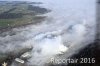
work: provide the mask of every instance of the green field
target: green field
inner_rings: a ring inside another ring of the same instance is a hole
[[[17,3],[13,2],[9,3],[4,3],[3,1],[3,4],[0,4],[0,28],[11,27],[22,26],[20,25],[34,24],[40,23],[42,21],[47,17],[45,16],[38,16],[36,15],[41,15],[48,12],[48,10],[47,9],[36,6],[33,6],[33,5],[26,2],[25,4],[25,2],[21,3]]]
[[[31,24],[35,24],[39,23],[45,19],[45,16],[40,17],[42,16],[38,17],[40,16],[23,16],[25,17],[14,19],[0,19],[0,27],[3,28],[8,27],[12,27],[24,25]]]

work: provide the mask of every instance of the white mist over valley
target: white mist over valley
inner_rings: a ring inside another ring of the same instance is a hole
[[[3,33],[7,35],[5,36],[0,36],[0,44],[4,45],[2,46],[0,46],[0,52],[4,53],[13,51],[18,52],[22,49],[20,48],[32,48],[30,52],[31,58],[28,59],[28,63],[26,60],[25,63],[29,66],[45,66],[46,63],[47,65],[47,61],[49,62],[51,58],[55,58],[57,57],[62,58],[69,57],[77,52],[82,48],[83,48],[94,41],[95,37],[96,26],[95,17],[95,0],[32,0],[32,2],[41,2],[44,4],[36,4],[36,6],[38,6],[46,8],[52,11],[42,15],[40,16],[46,16],[46,19],[40,23],[36,25],[32,24],[25,27],[14,28],[10,31],[7,31]],[[15,62],[12,62],[11,66],[17,66],[19,65],[15,65]],[[14,35],[10,35],[10,33],[14,33]],[[62,55],[61,57],[57,55]],[[5,48],[4,50],[2,49]],[[5,47],[6,45],[6,49]]]

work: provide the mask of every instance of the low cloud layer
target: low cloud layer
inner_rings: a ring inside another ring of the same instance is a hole
[[[27,63],[29,65],[44,66],[44,65],[50,58],[54,57],[58,54],[65,54],[67,58],[68,57],[73,54],[76,53],[74,52],[79,50],[77,49],[84,47],[90,43],[93,42],[95,35],[95,25],[96,27],[95,20],[95,1],[93,0],[84,0],[84,2],[81,0],[76,0],[76,3],[74,0],[68,1],[70,0],[68,0],[66,4],[66,0],[59,1],[55,0],[55,1],[48,0],[44,1],[43,2],[45,3],[39,6],[48,8],[52,10],[53,11],[45,15],[49,17],[41,24],[37,25],[32,25],[25,28],[16,28],[11,31],[17,34],[12,36],[8,35],[4,37],[0,37],[0,44],[8,45],[7,46],[8,48],[3,52],[6,52],[11,46],[11,49],[13,49],[20,46],[20,48],[23,47],[33,47],[32,52],[31,50],[32,56],[33,57],[29,59]],[[0,49],[2,48],[1,46]],[[75,4],[73,3],[75,2]]]

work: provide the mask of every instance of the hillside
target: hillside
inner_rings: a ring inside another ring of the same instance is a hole
[[[41,15],[49,12],[50,11],[44,8],[38,7],[40,6],[36,6],[33,4],[43,4],[39,2],[40,3],[36,2],[27,2],[23,1],[19,2],[21,1],[15,1],[17,2],[13,1],[12,2],[6,1],[0,1],[0,29],[11,27],[21,26],[24,25],[31,24],[35,24],[39,23],[45,19],[47,17],[45,16],[38,16],[36,15]]]

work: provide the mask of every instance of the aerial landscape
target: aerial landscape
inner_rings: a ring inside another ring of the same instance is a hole
[[[31,6],[34,4],[40,4],[42,3],[28,2],[22,1],[24,2],[16,1],[11,2],[7,1],[9,2],[5,1],[0,1],[0,29],[11,27],[15,27],[27,24],[30,24],[34,23],[35,24],[40,22],[42,22],[40,21],[45,19],[45,16],[37,16],[48,12],[50,11],[46,9],[45,8],[41,8],[37,6]]]
[[[100,64],[100,60],[99,39],[97,38],[99,35],[99,31],[97,31],[98,26],[97,28],[96,18],[96,5],[100,6],[100,5],[96,4],[98,3],[94,0],[47,0],[1,0],[3,1],[0,0],[0,66],[99,66]],[[97,23],[99,20],[99,18],[97,18],[98,19]]]

